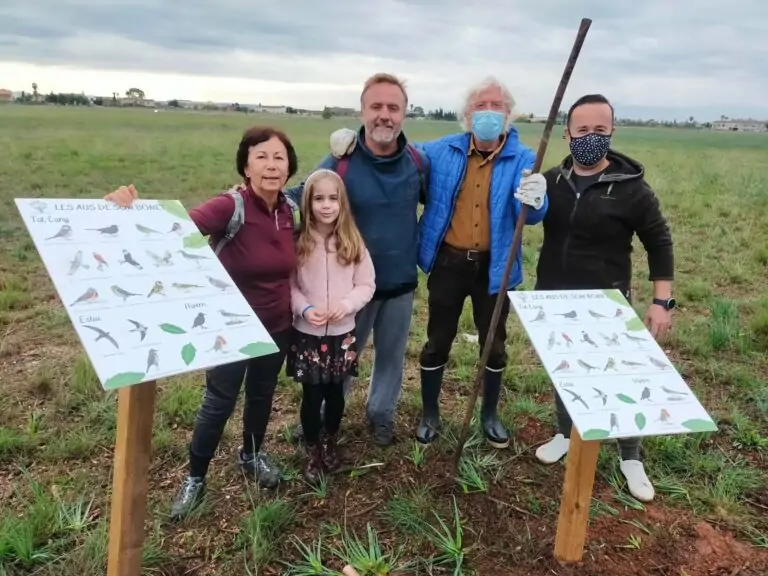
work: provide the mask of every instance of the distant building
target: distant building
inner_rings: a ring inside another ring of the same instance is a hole
[[[156,104],[154,100],[150,99],[143,98],[137,98],[125,97],[123,98],[118,98],[118,105],[121,106],[132,107],[130,106],[136,107],[155,108]]]
[[[13,102],[13,92],[7,89],[0,89],[0,103],[8,103]]]
[[[252,108],[254,112],[260,113],[279,114],[287,114],[287,106],[265,106],[260,104]]]
[[[768,132],[768,120],[740,119],[729,119],[725,120],[720,120],[712,122],[712,130],[717,131],[732,131],[755,132]]]

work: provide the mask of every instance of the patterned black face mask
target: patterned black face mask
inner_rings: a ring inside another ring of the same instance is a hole
[[[576,138],[572,138],[570,144],[570,150],[573,157],[574,161],[583,166],[593,166],[605,157],[608,151],[612,136],[604,134],[591,133]]]

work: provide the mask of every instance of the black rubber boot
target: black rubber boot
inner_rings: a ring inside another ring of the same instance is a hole
[[[481,413],[481,420],[484,433],[489,444],[495,448],[502,449],[509,446],[509,438],[507,430],[498,418],[497,413],[497,408],[502,381],[502,371],[496,372],[486,369],[484,376],[484,384],[483,399]]]
[[[439,400],[444,370],[445,368],[441,367],[436,369],[421,369],[422,419],[418,427],[416,436],[418,441],[423,444],[428,444],[434,441],[437,437],[437,433],[440,427]]]

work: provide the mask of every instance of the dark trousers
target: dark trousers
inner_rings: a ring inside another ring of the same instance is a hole
[[[190,447],[190,475],[202,477],[206,475],[210,461],[214,456],[221,439],[226,424],[233,412],[242,386],[245,380],[245,400],[243,414],[243,451],[248,454],[254,454],[260,450],[271,413],[274,393],[279,375],[290,343],[292,329],[270,335],[280,350],[276,353],[215,367],[206,372],[206,389],[203,403],[197,415]]]
[[[318,442],[321,425],[321,407],[325,401],[324,414],[324,422],[326,431],[330,436],[338,433],[343,415],[345,406],[343,382],[333,382],[326,384],[303,384],[303,395],[300,414],[306,443],[313,444]]]
[[[447,362],[457,331],[464,304],[467,297],[471,299],[474,322],[479,338],[478,358],[482,354],[497,295],[488,293],[490,254],[456,249],[444,244],[440,250],[428,279],[428,310],[427,341],[420,355],[420,363],[423,368],[432,369],[444,366]],[[506,322],[510,307],[509,299],[505,297],[487,366],[490,371],[501,371],[507,363],[506,342]]]

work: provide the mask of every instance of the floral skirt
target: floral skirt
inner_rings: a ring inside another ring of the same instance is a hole
[[[287,357],[286,368],[287,375],[299,383],[316,385],[342,382],[346,376],[357,376],[357,349],[354,331],[339,335],[313,336],[294,329],[291,344]]]

